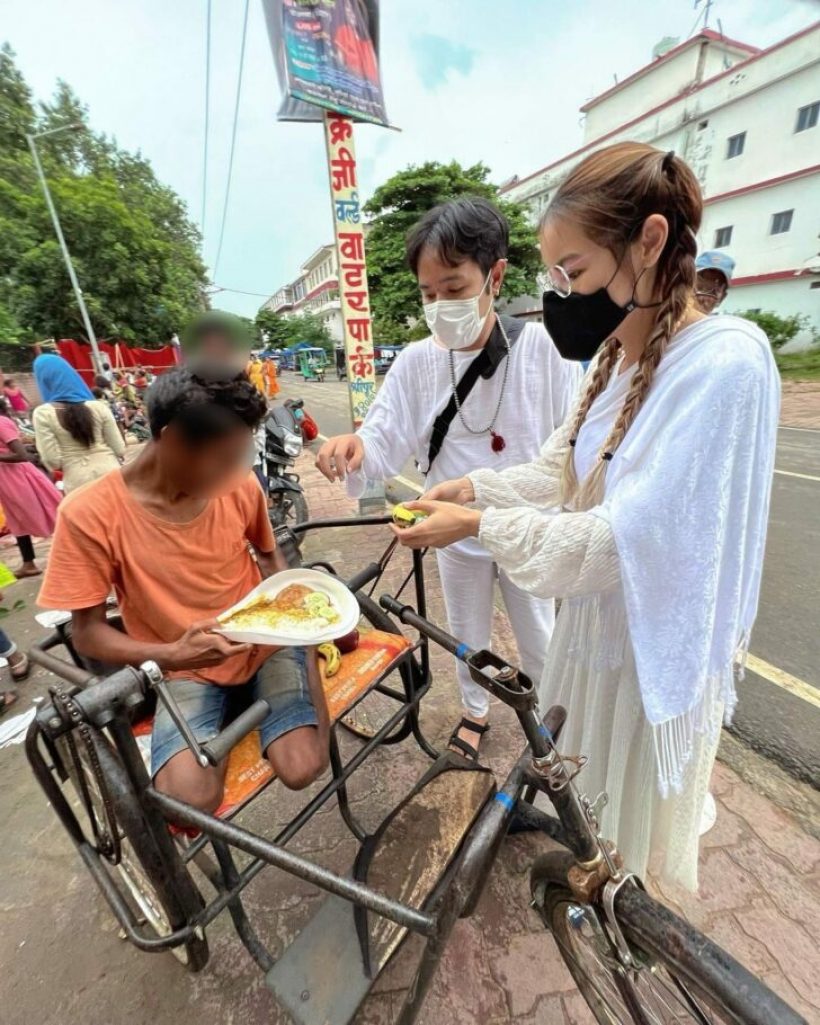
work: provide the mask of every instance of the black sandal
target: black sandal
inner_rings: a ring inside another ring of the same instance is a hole
[[[450,736],[448,743],[450,749],[454,749],[468,760],[477,764],[479,759],[479,745],[472,745],[458,736],[460,730],[465,729],[476,734],[481,737],[491,728],[489,723],[481,724],[463,717]]]

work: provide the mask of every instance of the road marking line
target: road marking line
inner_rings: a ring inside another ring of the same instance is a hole
[[[746,660],[746,668],[761,677],[794,695],[820,708],[820,691],[805,682],[753,655],[748,653]]]
[[[424,493],[424,489],[419,486],[404,476],[398,475],[392,479],[420,495]]]
[[[820,482],[820,476],[813,475],[783,470],[775,469],[773,473],[777,474],[801,479],[812,480],[810,481]]]

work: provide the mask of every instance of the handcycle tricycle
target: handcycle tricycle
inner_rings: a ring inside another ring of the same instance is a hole
[[[532,905],[549,930],[595,1020],[605,1025],[695,1023],[699,1025],[806,1025],[805,1021],[733,958],[649,895],[599,829],[598,810],[603,796],[592,799],[579,788],[582,758],[558,750],[565,712],[558,706],[539,717],[533,683],[520,670],[490,651],[472,651],[426,617],[423,553],[412,552],[412,568],[394,593],[372,598],[396,547],[393,543],[380,558],[347,581],[362,609],[361,642],[346,671],[324,681],[331,719],[330,779],[272,839],[233,821],[274,779],[255,732],[269,710],[262,700],[239,712],[215,738],[201,745],[187,727],[155,663],[121,668],[87,665],[74,649],[68,616],[30,655],[59,679],[39,705],[25,744],[34,773],[127,939],[144,952],[172,950],[191,971],[202,970],[208,961],[207,926],[227,908],[240,939],[266,976],[268,987],[299,1025],[346,1025],[408,935],[422,935],[424,947],[398,1019],[401,1025],[415,1022],[453,926],[473,911],[505,837],[512,829],[540,832],[552,841],[530,869]],[[430,641],[466,664],[473,679],[514,711],[527,744],[499,786],[489,770],[452,752],[438,753],[422,733],[418,707],[431,686]],[[225,799],[215,814],[205,813],[153,788],[140,747],[150,733],[150,699],[163,701],[202,766],[228,760]],[[243,891],[265,866],[277,867],[328,892],[316,915],[276,961],[262,942],[243,906]],[[431,761],[420,780],[374,831],[367,833],[352,810],[347,785],[373,751],[412,738]],[[288,849],[288,843],[324,805],[333,799],[360,847],[350,872],[341,875]],[[293,561],[300,559],[294,533],[382,525],[387,516],[320,522],[277,531],[279,543]],[[363,741],[345,762],[335,728],[347,721]],[[541,793],[556,811],[549,816],[533,802]],[[412,583],[414,606],[401,597]],[[308,564],[334,573],[330,563]],[[232,852],[245,852],[241,869]],[[61,646],[71,659],[53,654]]]

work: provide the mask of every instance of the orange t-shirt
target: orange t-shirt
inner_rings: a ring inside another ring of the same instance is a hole
[[[272,552],[275,544],[263,494],[254,475],[225,496],[212,499],[202,513],[187,523],[172,523],[156,517],[136,501],[118,469],[69,495],[61,503],[52,546],[38,605],[71,611],[96,606],[105,601],[113,587],[129,637],[151,643],[175,642],[193,622],[213,618],[243,598],[262,578],[247,546],[250,541],[260,552]],[[169,675],[222,684],[241,684],[250,679],[270,652],[259,647],[233,657],[218,665],[200,670],[179,670]]]

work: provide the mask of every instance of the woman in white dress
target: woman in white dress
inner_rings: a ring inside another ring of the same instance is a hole
[[[417,506],[430,514],[425,522],[398,536],[413,547],[444,546],[475,535],[517,585],[538,595],[564,598],[538,693],[542,711],[558,702],[569,709],[561,749],[590,756],[582,778],[586,793],[609,792],[601,827],[617,842],[630,869],[642,875],[651,856],[662,878],[695,890],[700,819],[722,724],[735,708],[735,659],[747,646],[759,593],[779,406],[779,381],[767,339],[757,327],[736,317],[705,318],[694,305],[696,235],[703,202],[697,180],[683,160],[643,144],[625,142],[599,150],[577,166],[558,190],[541,224],[540,239],[545,266],[544,324],[563,355],[586,360],[599,348],[574,410],[532,463],[498,472],[483,469],[436,487]]]

